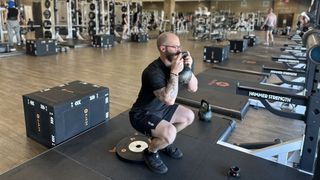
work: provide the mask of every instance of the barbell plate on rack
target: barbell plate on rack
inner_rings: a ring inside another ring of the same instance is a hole
[[[138,163],[139,162],[143,162],[143,153],[144,149],[148,148],[148,145],[150,142],[149,138],[145,136],[141,135],[133,135],[135,136],[130,136],[122,139],[116,146],[116,153],[119,158],[125,161]]]
[[[48,8],[46,9],[50,8],[51,5],[50,0],[45,0],[45,8]]]
[[[88,24],[89,24],[89,27],[95,27],[96,25],[95,21],[91,20],[90,20]]]
[[[93,4],[90,4],[90,10],[93,11],[95,10],[95,4],[91,3]]]
[[[47,38],[52,38],[52,32],[50,31],[45,31],[44,33],[44,37]]]
[[[89,19],[94,19],[95,17],[95,13],[94,12],[90,12],[89,15]]]
[[[43,21],[43,28],[46,29],[51,29],[52,25],[51,21],[47,20]]]
[[[126,12],[127,11],[127,7],[126,6],[122,6],[121,9],[122,12]]]
[[[50,19],[51,18],[51,14],[50,10],[46,9],[48,10],[44,10],[43,13],[43,15],[45,19]]]
[[[89,28],[89,31],[88,32],[90,36],[93,36],[95,34],[95,30],[93,28]]]

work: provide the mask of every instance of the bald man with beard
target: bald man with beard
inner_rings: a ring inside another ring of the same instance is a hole
[[[166,32],[160,35],[157,40],[157,47],[160,56],[146,67],[142,74],[142,85],[137,99],[130,110],[129,114],[131,125],[139,132],[152,138],[148,148],[144,150],[143,157],[148,168],[154,172],[161,174],[167,173],[168,169],[158,153],[160,151],[172,158],[176,159],[180,159],[183,155],[182,151],[173,145],[175,139],[178,132],[190,125],[193,121],[195,116],[193,110],[181,105],[175,104],[179,88],[179,74],[183,69],[185,64],[191,68],[193,60],[189,52],[187,58],[182,58],[181,51],[182,50],[179,38],[174,33]],[[196,92],[198,88],[198,81],[193,72],[191,79],[186,86],[190,92]]]

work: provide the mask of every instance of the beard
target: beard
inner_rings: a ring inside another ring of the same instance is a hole
[[[182,52],[179,51],[175,53],[172,53],[167,50],[166,49],[165,55],[169,62],[172,62],[175,56],[180,54]]]

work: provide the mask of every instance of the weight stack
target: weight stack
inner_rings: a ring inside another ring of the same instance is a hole
[[[230,51],[233,52],[243,52],[247,49],[248,45],[248,40],[246,39],[239,39],[235,40],[229,40],[230,42]]]
[[[115,35],[115,2],[110,0],[109,2],[108,0],[109,4],[109,16],[108,14],[109,18],[110,28],[110,33],[111,35]]]
[[[148,42],[149,39],[148,34],[131,34],[131,41],[133,42],[137,42],[141,43],[144,42]]]
[[[48,39],[37,39],[35,40],[27,40],[26,43],[26,54],[30,55],[39,56],[50,55],[57,54],[57,44],[56,40]]]
[[[99,24],[98,23],[98,9],[97,5],[98,7],[97,1],[90,1],[88,12],[88,16],[89,20],[88,25],[88,33],[91,37],[91,38],[97,33]]]
[[[230,45],[228,44],[216,44],[218,45],[208,46],[204,46],[204,52],[203,61],[213,63],[219,63],[229,58]]]
[[[54,24],[55,20],[54,11],[54,3],[56,3],[52,0],[45,0],[43,1],[37,2],[33,2],[33,7],[32,5],[33,10],[34,24],[37,25],[41,25],[41,27],[39,28],[35,28],[35,37],[38,38],[53,38],[55,35],[55,31]],[[42,14],[37,14],[40,12]]]
[[[257,44],[257,40],[255,35],[246,35],[242,37],[244,38],[242,39],[247,39],[248,45],[248,47],[252,47],[256,45]]]
[[[23,95],[23,100],[26,130],[27,136],[48,147],[53,147],[69,139],[74,136],[91,128],[109,119],[109,90],[108,88],[80,81],[74,81],[69,83],[35,92],[29,94]]]
[[[69,0],[69,3],[71,3],[71,20],[73,25],[78,25],[79,16],[78,15],[78,2],[77,4],[76,0]],[[73,27],[72,30],[72,34],[73,38],[75,38],[78,36],[76,35],[78,30],[79,30],[79,27]]]
[[[113,46],[114,42],[114,36],[112,35],[108,35],[104,34],[102,35],[95,35],[93,36],[92,45],[95,47],[108,48]]]

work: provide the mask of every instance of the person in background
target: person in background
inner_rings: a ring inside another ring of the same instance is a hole
[[[122,39],[127,39],[128,37],[127,38],[128,28],[129,23],[128,20],[128,16],[125,12],[123,15],[122,13],[122,24],[123,26]]]
[[[268,14],[264,22],[260,28],[265,30],[265,41],[264,45],[269,45],[269,37],[271,41],[271,45],[275,44],[274,43],[274,38],[272,32],[275,26],[276,26],[277,20],[277,16],[273,13],[273,9],[271,8],[268,9]]]
[[[8,3],[8,7],[6,11],[4,19],[4,23],[7,24],[8,33],[9,39],[9,46],[13,47],[14,45],[14,36],[16,36],[17,44],[17,45],[21,45],[20,26],[20,13],[16,6],[15,2],[12,0],[10,0]]]
[[[309,23],[310,19],[308,15],[304,12],[303,11],[300,15],[299,20],[297,26],[298,24],[298,29],[302,32],[299,35],[302,37],[304,33],[308,31],[309,29],[310,24]]]

